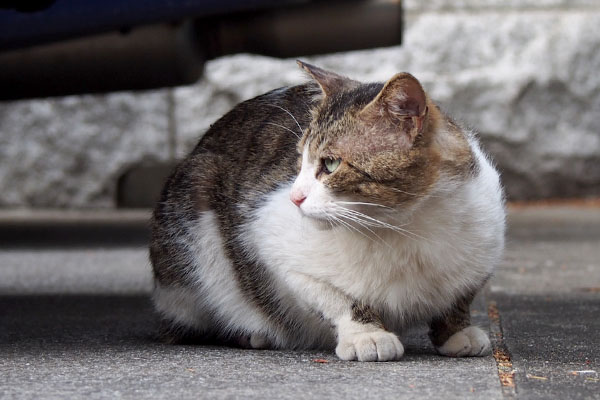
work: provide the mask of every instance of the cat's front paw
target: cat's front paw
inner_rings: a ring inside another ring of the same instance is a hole
[[[236,338],[234,342],[238,346],[245,349],[258,349],[262,350],[271,348],[271,344],[269,340],[265,335],[258,333],[253,333],[246,335],[242,335]]]
[[[340,359],[344,360],[373,361],[386,361],[397,360],[401,358],[404,352],[404,348],[397,336],[395,334],[382,330],[375,331],[345,334],[340,337],[339,342],[336,348],[336,353]]]
[[[441,346],[436,349],[442,355],[453,357],[478,356],[484,356],[490,354],[491,350],[491,344],[488,337],[480,328],[473,326],[469,326],[454,334]]]

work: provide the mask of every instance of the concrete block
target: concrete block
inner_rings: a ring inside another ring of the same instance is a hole
[[[111,207],[115,206],[115,191],[118,177],[131,166],[145,160],[163,160],[168,158],[168,107],[166,90],[141,93],[118,93],[106,95],[73,96],[62,98],[34,100],[0,104],[0,207],[29,207],[44,208],[67,207],[84,208]]]
[[[596,0],[431,0],[427,1],[417,0],[403,0],[403,7],[406,12],[410,13],[414,12],[463,11],[502,10],[534,10],[557,9],[590,8],[598,8],[600,5]]]

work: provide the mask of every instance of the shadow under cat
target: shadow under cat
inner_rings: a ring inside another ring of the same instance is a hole
[[[61,295],[32,295],[0,296],[0,353],[11,353],[23,351],[55,350],[74,351],[106,349],[110,347],[143,348],[169,348],[154,334],[159,331],[160,321],[153,309],[149,297],[142,295]],[[406,346],[406,355],[418,357],[426,356],[439,357],[427,337],[425,326],[420,329],[416,328],[401,336]],[[202,347],[225,346],[233,348],[245,347],[236,342],[226,343],[190,335],[180,345],[192,345],[202,352]],[[473,303],[472,312],[473,322],[487,330],[489,323],[485,310],[484,296],[478,296]],[[333,352],[311,351],[302,353],[323,355],[335,360]],[[284,351],[276,351],[280,353],[291,353]]]

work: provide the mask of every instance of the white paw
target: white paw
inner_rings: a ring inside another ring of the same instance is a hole
[[[443,355],[453,357],[476,356],[484,356],[490,354],[491,350],[491,344],[488,337],[479,327],[473,326],[469,326],[451,336],[442,346],[437,348],[438,352]]]
[[[397,360],[401,358],[404,352],[403,346],[395,334],[381,330],[376,331],[346,334],[340,337],[339,342],[336,348],[336,353],[340,359],[345,360],[372,361],[386,361]]]

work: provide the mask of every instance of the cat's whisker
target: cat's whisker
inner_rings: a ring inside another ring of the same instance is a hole
[[[359,218],[365,219],[371,222],[380,226],[394,231],[403,234],[407,237],[411,237],[407,235],[413,236],[412,239],[418,238],[426,241],[430,242],[430,240],[422,236],[410,231],[397,226],[392,225],[354,210],[342,207],[346,212],[351,214]]]
[[[367,220],[361,219],[356,215],[347,211],[339,211],[340,214],[348,218],[354,218],[362,223],[363,225],[373,227],[380,228],[384,227],[379,224]]]
[[[350,215],[342,215],[342,218],[345,218],[353,222],[354,222],[368,231],[378,239],[385,245],[392,250],[392,246],[388,244],[385,240],[374,231],[370,229],[368,224],[366,224],[362,221]],[[375,240],[373,238],[369,237],[371,240]]]
[[[299,140],[301,137],[301,136],[297,134],[297,133],[290,129],[282,125],[272,122],[266,122],[266,124],[267,124],[279,127],[288,131],[295,135]]]
[[[405,194],[410,196],[419,197],[426,197],[439,198],[443,198],[443,196],[439,196],[431,194],[418,194],[412,193],[395,188],[390,188],[390,190],[400,193]]]
[[[361,235],[370,240],[374,240],[373,238],[367,235],[359,229],[353,226],[349,223],[338,217],[334,216],[335,220],[341,224],[345,227],[350,231],[353,231]]]
[[[357,231],[357,229],[349,224],[345,221],[335,215],[325,212],[325,214],[326,218],[331,220],[339,224],[350,231]]]
[[[275,107],[276,108],[280,109],[288,114],[294,121],[298,127],[300,131],[301,136],[302,135],[304,130],[302,128],[298,121],[290,111],[278,105],[272,104],[267,104],[267,106]]]
[[[336,222],[337,225],[350,232],[356,231],[355,229],[345,222],[340,219],[336,217],[332,217],[334,222]]]
[[[366,219],[373,222],[373,224],[389,229],[402,234],[409,235],[425,240],[427,239],[415,233],[397,226],[384,222],[368,216],[364,214],[356,212],[358,214],[355,214],[357,217]]]
[[[359,220],[362,226],[369,226],[373,228],[385,229],[389,229],[395,233],[399,234],[407,239],[416,241],[417,239],[416,238],[411,236],[405,232],[388,228],[384,226],[367,221],[359,219],[354,219],[358,223]],[[344,217],[347,218],[352,218],[348,216],[347,216]]]
[[[342,207],[337,210],[341,216],[341,218],[337,218],[340,222],[342,217],[347,219],[355,223],[364,228],[383,242],[386,243],[378,234],[368,227],[378,227],[380,226],[369,221],[362,220],[358,218],[354,215],[350,213],[344,211],[348,211]]]
[[[416,197],[421,196],[421,195],[404,191],[400,189],[394,188],[389,188],[390,190],[401,193]]]
[[[356,231],[356,228],[353,227],[349,225],[349,224],[338,217],[334,215],[330,215],[330,217],[333,221],[337,223],[349,231]]]
[[[391,212],[385,214],[387,218],[389,218],[399,223],[395,224],[389,224],[391,225],[400,228],[410,225],[410,222],[406,222],[400,223],[400,221],[406,221],[405,219],[401,219],[401,217],[395,213],[391,213]],[[392,211],[397,211],[393,209],[392,209]],[[351,210],[354,211],[356,210]]]
[[[335,220],[335,217],[326,212],[324,212],[326,221],[330,225],[332,229],[336,226],[334,224]]]
[[[363,202],[342,201],[336,201],[335,204],[355,205],[363,205],[374,206],[388,209],[393,210],[393,208],[391,207],[375,203]]]

